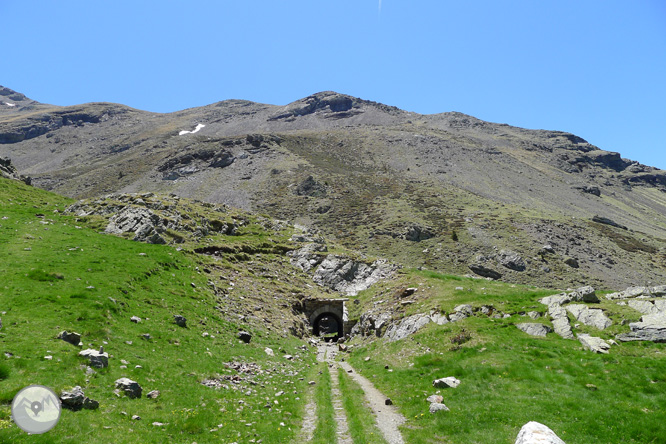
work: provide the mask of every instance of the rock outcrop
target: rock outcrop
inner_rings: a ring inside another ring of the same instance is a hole
[[[649,341],[661,343],[666,342],[666,313],[662,312],[655,314],[651,314],[642,316],[640,322],[630,323],[630,333],[620,334],[616,336],[617,339],[624,342],[633,341]]]
[[[431,322],[430,316],[423,314],[418,314],[407,317],[398,323],[392,324],[386,331],[384,337],[390,342],[396,341],[404,338],[414,333]]]
[[[612,321],[605,315],[601,309],[591,309],[587,306],[582,304],[571,304],[566,306],[567,311],[574,315],[576,319],[586,325],[595,327],[596,328],[602,330],[612,325]]]
[[[359,262],[343,256],[333,255],[328,255],[321,263],[316,270],[313,277],[314,281],[319,284],[333,289],[348,296],[352,296],[378,282],[389,277],[395,271],[396,267],[383,260],[378,260],[370,264]]]
[[[552,303],[554,304],[549,305],[549,315],[551,318],[553,326],[555,333],[563,338],[568,339],[574,339],[574,337],[568,317],[567,312],[563,307],[558,304]]]
[[[18,180],[30,185],[32,180],[29,176],[20,175],[16,169],[12,164],[11,159],[7,158],[0,157],[0,177],[13,180]]]

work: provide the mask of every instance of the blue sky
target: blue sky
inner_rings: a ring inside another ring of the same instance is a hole
[[[332,90],[422,113],[460,111],[485,120],[529,128],[569,131],[606,150],[619,151],[622,156],[666,169],[666,3],[662,0],[615,1],[611,0],[450,1],[446,0],[337,0],[98,1],[2,0],[0,4],[0,83],[42,102],[63,105],[97,101],[117,102],[148,111],[168,112],[234,98],[282,105],[319,91]]]

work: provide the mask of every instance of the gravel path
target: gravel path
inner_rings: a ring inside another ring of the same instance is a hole
[[[335,362],[334,358],[337,352],[337,344],[322,344],[318,346],[317,360],[321,362],[328,362],[331,373],[333,403],[338,424],[338,444],[353,444],[348,432],[348,424],[341,400],[341,394],[338,387],[337,369],[339,365],[345,371],[361,386],[372,409],[378,426],[388,444],[405,444],[398,427],[405,422],[405,418],[399,413],[395,407],[385,405],[386,397],[367,379],[359,374],[346,362]]]
[[[361,387],[364,391],[367,399],[376,417],[377,425],[386,440],[390,444],[405,444],[398,427],[407,420],[401,415],[393,405],[385,405],[386,396],[381,393],[368,379],[359,374],[346,362],[339,362],[339,364]]]

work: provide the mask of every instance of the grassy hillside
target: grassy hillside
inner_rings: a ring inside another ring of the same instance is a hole
[[[217,205],[164,196],[116,196],[85,202],[78,207],[80,214],[63,212],[71,200],[12,181],[0,180],[0,261],[0,442],[252,442],[277,443],[302,441],[301,425],[307,400],[317,401],[314,437],[317,442],[329,442],[335,426],[328,400],[331,375],[322,363],[316,365],[312,349],[298,338],[308,331],[295,307],[303,298],[327,294],[304,273],[290,265],[285,252],[293,247],[289,240],[294,231],[288,224]],[[445,325],[430,324],[408,337],[391,343],[374,335],[353,337],[350,343],[350,354],[339,354],[385,393],[408,419],[402,430],[407,443],[511,443],[524,423],[537,420],[551,427],[567,444],[659,443],[666,437],[666,360],[663,343],[618,343],[604,356],[585,351],[577,340],[565,340],[552,333],[543,338],[531,337],[514,327],[521,322],[551,323],[545,316],[534,321],[523,314],[547,309],[537,301],[555,290],[442,274],[429,270],[402,269],[393,279],[376,284],[348,303],[351,320],[383,312],[394,322],[419,313],[450,313],[460,304],[491,307],[496,317],[480,314]],[[30,384],[47,385],[59,392],[77,385],[101,405],[98,410],[64,411],[58,426],[45,435],[27,436],[10,420],[10,404],[17,391]],[[105,208],[110,214],[127,205],[149,208],[175,224],[162,234],[170,245],[153,245],[100,233],[108,223]],[[341,378],[351,433],[373,442],[374,429],[367,412],[356,386]],[[604,332],[583,325],[574,327],[574,333],[588,333],[610,340],[640,317],[640,312],[605,299],[597,305],[614,321]],[[83,348],[103,348],[110,356],[108,369],[90,369],[76,347],[55,338],[62,329],[82,333]],[[143,386],[143,396],[136,400],[114,394],[114,381],[124,376]],[[428,413],[427,397],[439,391],[451,412]],[[432,380],[453,375],[463,382],[455,389],[433,389]],[[187,328],[178,327],[172,320],[177,313],[187,317]],[[236,338],[241,329],[253,334],[249,345]],[[201,385],[204,380],[218,380],[220,389]],[[162,392],[156,400],[145,397],[151,389]],[[404,288],[418,289],[406,298]],[[82,215],[95,206],[97,214]],[[328,251],[345,252],[340,246]]]
[[[259,329],[218,308],[220,297],[211,284],[216,270],[203,271],[205,257],[189,254],[169,246],[142,244],[99,233],[82,225],[75,217],[60,214],[71,201],[12,181],[0,180],[0,242],[4,252],[0,256],[2,328],[0,338],[0,442],[187,442],[244,442],[261,437],[262,442],[289,442],[299,430],[303,396],[312,363],[311,352],[299,348],[303,342],[283,333],[271,333],[265,328]],[[46,435],[30,437],[11,423],[9,406],[17,391],[30,383],[51,386],[56,392],[80,385],[87,396],[100,402],[99,410],[63,411],[59,425]],[[110,355],[108,369],[86,370],[86,360],[76,355],[80,349],[55,338],[61,330],[80,332],[85,349],[103,347]],[[140,400],[114,395],[114,380],[125,376],[135,380],[144,388]],[[218,376],[238,379],[220,381],[230,388],[215,389],[202,385],[200,381]],[[253,373],[241,373],[225,365],[234,362],[254,364]],[[250,345],[239,341],[235,335],[242,329],[254,334]],[[172,322],[175,314],[185,315],[188,327],[183,329]],[[217,265],[227,273],[243,274],[230,265]],[[162,393],[156,400],[144,397],[152,389]],[[275,356],[265,354],[265,347],[273,348]],[[130,322],[132,316],[141,317],[141,323]],[[285,359],[286,353],[296,357],[293,361]]]
[[[393,342],[357,337],[347,360],[389,397],[409,420],[403,431],[406,441],[414,443],[513,443],[520,428],[529,421],[537,421],[550,426],[567,444],[650,443],[663,442],[666,432],[666,415],[662,407],[666,402],[666,357],[663,344],[643,343],[621,343],[612,347],[608,355],[595,354],[582,348],[578,340],[565,340],[551,332],[544,338],[531,337],[514,326],[522,322],[537,322],[550,325],[548,318],[531,319],[524,314],[530,311],[548,311],[537,300],[553,291],[407,269],[398,281],[386,286],[379,285],[360,294],[361,304],[356,306],[357,314],[374,307],[400,306],[394,294],[396,284],[420,288],[410,299],[415,302],[399,309],[395,319],[415,313],[450,312],[459,304],[471,304],[475,309],[488,304],[507,316],[495,318],[478,313],[469,318],[441,326],[431,323],[412,336]],[[622,321],[637,321],[641,313],[605,300],[595,306],[604,309],[615,324],[603,332],[583,325],[574,328],[574,333],[589,333],[607,340],[629,329]],[[435,393],[440,393],[451,412],[429,413],[426,398]],[[432,386],[433,380],[454,375],[462,382],[456,389],[439,389]]]

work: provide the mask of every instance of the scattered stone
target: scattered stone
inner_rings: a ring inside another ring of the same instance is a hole
[[[444,378],[438,379],[433,381],[433,386],[437,388],[455,388],[460,384],[460,380],[454,377],[446,377]]]
[[[245,331],[239,331],[237,335],[238,339],[239,339],[245,343],[250,343],[252,336],[251,334]]]
[[[160,391],[158,390],[153,390],[147,393],[146,398],[155,399],[157,399],[160,395]]]
[[[569,304],[566,308],[569,312],[573,314],[576,319],[586,325],[595,327],[596,328],[602,330],[612,325],[612,321],[607,317],[605,315],[601,309],[591,309],[585,305],[581,304]]]
[[[600,353],[607,354],[609,349],[610,349],[610,345],[602,339],[598,337],[594,337],[587,334],[580,333],[577,336],[582,345],[587,349],[592,351],[596,353]]]
[[[97,409],[99,406],[99,402],[86,397],[81,387],[77,386],[69,391],[62,391],[60,398],[63,407],[76,411],[83,409],[83,408],[91,410]]]
[[[143,334],[142,333],[141,337],[146,340],[151,340],[152,338],[151,334],[147,333]]]
[[[343,344],[338,344],[338,347],[339,351],[343,352],[347,352],[348,348],[347,345]]]
[[[295,358],[291,355],[288,354],[283,357],[288,360],[292,360]]]
[[[541,313],[535,311],[531,311],[527,313],[527,316],[531,318],[531,319],[535,319],[535,320],[541,317]]]
[[[549,333],[553,331],[550,327],[543,324],[537,323],[520,323],[515,326],[522,331],[532,336],[536,336],[545,337]]]
[[[366,362],[368,362],[370,359],[370,357],[365,357],[364,360]]]
[[[155,421],[157,422],[153,422],[152,425],[155,426],[163,426],[166,424],[159,422]]]
[[[115,380],[115,386],[126,394],[130,398],[140,398],[142,393],[142,388],[137,382],[125,377]]]
[[[390,398],[386,398],[388,399],[385,399],[385,405],[393,405],[393,403],[391,399]]]
[[[141,322],[141,318],[137,316],[132,316],[130,319],[130,321],[134,323],[138,323]]]
[[[537,422],[531,421],[524,425],[521,429],[514,444],[565,444],[549,427]]]
[[[51,355],[47,355],[42,358],[45,360],[52,360],[53,357]]]
[[[443,399],[444,398],[440,395],[431,395],[427,398],[427,402],[434,403],[442,403]]]
[[[430,413],[435,413],[439,411],[450,411],[450,409],[445,405],[441,403],[431,403],[429,409]]]
[[[186,323],[187,321],[185,317],[181,315],[174,315],[174,323],[179,326],[184,328],[187,326]]]
[[[109,355],[100,348],[100,350],[88,349],[81,351],[78,355],[88,358],[91,366],[97,368],[104,368],[108,367],[108,361]]]
[[[274,353],[272,349],[267,347],[264,350],[265,353],[269,356],[274,356]]]
[[[137,415],[134,415],[130,418],[133,420],[139,420],[143,419],[141,417]]]
[[[592,391],[597,391],[598,389],[598,387],[596,385],[589,383],[587,385],[586,383],[586,388],[587,388]]]
[[[58,334],[57,339],[60,339],[75,346],[80,346],[81,344],[81,336],[79,333],[73,332],[62,331],[62,332]]]

